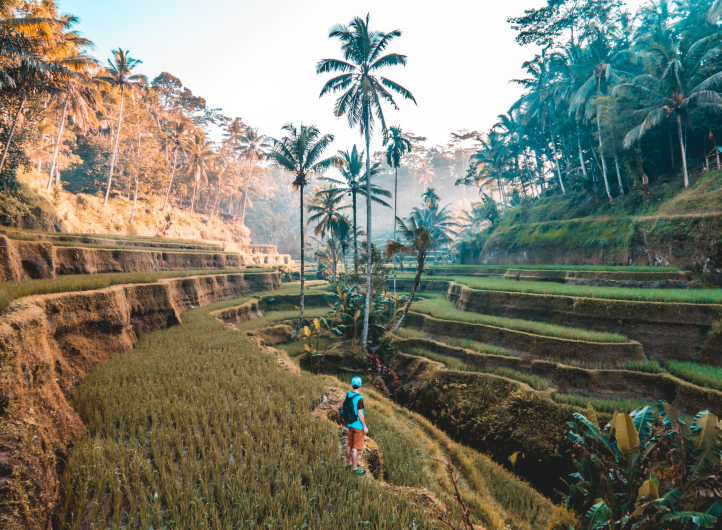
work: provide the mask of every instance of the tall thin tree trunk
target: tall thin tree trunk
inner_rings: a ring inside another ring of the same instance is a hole
[[[193,215],[197,190],[198,184],[200,180],[200,176],[196,176],[194,180],[195,180],[193,187],[193,193],[191,203],[190,213],[190,217],[194,216]]]
[[[587,173],[581,145],[581,141],[579,137],[578,139],[578,148],[579,154],[580,164],[582,171],[583,174],[585,178],[588,177]]]
[[[372,261],[372,212],[370,162],[370,137],[369,124],[367,119],[365,131],[366,153],[366,189],[367,211],[367,264],[366,293],[364,323],[362,341],[362,345],[366,346],[368,336],[372,294],[371,289]],[[370,109],[367,109],[366,116],[368,118]]]
[[[420,279],[423,272],[426,257],[425,254],[420,254],[417,258],[417,269],[415,277],[410,296],[405,307],[402,315],[393,330],[394,333],[399,332],[398,331],[407,315],[411,305],[413,301],[414,296],[420,284]]]
[[[160,211],[163,211],[167,204],[171,190],[173,182],[177,167],[178,149],[176,149],[174,155],[174,159],[172,172],[171,177],[168,188],[163,205]]]
[[[398,174],[398,167],[395,167],[395,176],[394,199],[394,227],[393,238],[396,242],[397,218],[397,196],[398,190],[397,186]],[[397,283],[396,268],[395,257],[392,256],[393,278],[393,314],[396,315],[397,305]]]
[[[300,229],[301,251],[300,282],[300,301],[299,308],[300,312],[298,324],[297,325],[291,336],[291,341],[295,340],[302,326],[304,312],[305,294],[305,255],[304,232],[303,211],[304,213],[304,200],[303,196],[304,192],[304,187],[302,183],[300,187]]]
[[[130,220],[130,225],[133,222],[136,211],[137,204],[138,190],[138,182],[139,178],[137,176],[135,179],[134,194],[132,212]]]
[[[615,160],[616,172],[617,174],[620,193],[621,197],[625,195],[619,164],[618,157],[618,155],[615,155]]]
[[[354,236],[354,272],[357,285],[358,283],[358,253],[357,230],[357,195],[354,191],[352,194],[352,202],[354,230],[353,234]]]
[[[601,160],[603,176],[606,192],[610,203],[613,202],[608,181],[607,168],[603,150],[602,134],[600,112],[602,111],[598,105],[597,110],[597,119],[599,142],[599,156]]]
[[[119,114],[118,124],[111,161],[105,197],[103,205],[107,205],[112,182],[114,167],[116,160],[120,134],[122,125],[124,97],[124,84],[121,88],[121,96]]]
[[[67,113],[67,109],[69,102],[69,97],[66,97],[64,104],[55,147],[51,166],[49,178],[47,186],[47,191],[51,191],[50,190],[52,183],[53,175],[56,169],[56,164],[59,151],[62,134],[64,129],[64,125]],[[57,179],[59,181],[59,174]]]
[[[16,130],[17,125],[21,115],[21,113],[27,101],[27,96],[26,92],[23,92],[23,97],[13,120],[12,126],[7,138],[2,157],[0,160],[0,173],[4,168],[4,167],[9,151],[10,146]]]
[[[560,162],[558,158],[557,159],[557,154],[555,140],[553,131],[553,127],[550,124],[550,137],[551,141],[554,160],[554,164],[556,168],[561,189],[563,194],[567,193],[564,186],[560,169]]]
[[[681,156],[683,165],[684,183],[684,188],[689,187],[689,179],[687,166],[686,159],[686,152],[684,142],[680,115],[677,112],[677,120],[679,139]]]
[[[253,163],[253,155],[251,155],[249,166],[249,170],[246,184],[244,192],[244,197],[242,211],[241,220],[241,224],[245,226],[245,217],[247,200],[248,192],[250,181],[252,175]]]

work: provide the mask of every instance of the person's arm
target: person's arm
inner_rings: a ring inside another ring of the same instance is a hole
[[[368,429],[366,425],[365,418],[364,408],[360,408],[359,410],[358,408],[358,416],[361,423],[363,427],[364,434],[368,434]]]

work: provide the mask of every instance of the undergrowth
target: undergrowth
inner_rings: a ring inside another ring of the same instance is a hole
[[[577,328],[568,328],[561,326],[528,320],[508,318],[461,311],[451,302],[441,295],[436,295],[412,304],[412,311],[425,314],[437,319],[461,322],[466,322],[487,325],[540,335],[565,339],[604,343],[623,343],[628,342],[627,337],[615,333],[591,331]]]

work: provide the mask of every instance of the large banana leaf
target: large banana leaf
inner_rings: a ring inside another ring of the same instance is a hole
[[[701,528],[713,528],[716,522],[717,518],[709,514],[689,511],[690,512],[679,512],[666,515],[660,521],[670,522],[680,522],[688,528],[696,529]]]
[[[600,501],[590,508],[584,518],[581,530],[593,530],[607,526],[612,517],[612,512],[604,501]]]
[[[652,433],[652,425],[655,419],[655,410],[649,406],[645,406],[636,410],[630,414],[633,420],[634,425],[641,439],[645,441]]]
[[[697,448],[702,448],[706,443],[719,435],[719,430],[716,428],[719,421],[716,415],[706,412],[707,413],[695,416],[694,424],[699,429],[696,433],[698,437],[695,444]]]
[[[633,421],[630,415],[626,413],[616,415],[615,428],[617,446],[622,453],[628,453],[631,449],[639,446],[639,436],[637,432]]]

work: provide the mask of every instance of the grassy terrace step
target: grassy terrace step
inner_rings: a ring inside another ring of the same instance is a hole
[[[12,301],[25,297],[39,295],[83,291],[90,291],[107,288],[115,285],[152,283],[162,279],[214,275],[245,273],[272,272],[274,269],[253,268],[251,269],[156,272],[146,273],[115,273],[88,275],[80,275],[62,276],[54,279],[36,280],[27,280],[16,282],[6,282],[0,283],[0,312],[5,312]]]
[[[503,376],[523,382],[537,390],[543,390],[553,385],[560,394],[580,396],[576,402],[562,401],[577,406],[586,399],[611,400],[604,410],[608,413],[616,400],[627,400],[625,407],[640,403],[655,403],[661,399],[675,405],[681,411],[691,414],[707,408],[715,413],[722,413],[722,392],[683,380],[667,373],[649,373],[620,369],[593,369],[577,367],[557,362],[484,353],[448,344],[449,338],[434,336],[434,338],[395,338],[394,345],[402,352],[414,355],[421,355],[446,364],[452,369],[484,372]],[[621,407],[622,402],[616,404]]]
[[[600,271],[626,273],[673,273],[682,269],[675,267],[653,266],[615,266],[593,265],[516,265],[510,264],[508,265],[432,265],[428,267],[429,273],[435,275],[447,275],[445,271],[454,271],[450,275],[455,275],[472,276],[475,272],[492,271],[501,271],[510,269],[529,270],[551,270],[574,271]]]
[[[172,520],[178,527],[219,528],[230,522],[248,521],[259,527],[355,528],[360,520],[385,528],[443,528],[407,488],[427,488],[444,502],[451,502],[451,489],[443,470],[435,461],[446,437],[424,419],[384,399],[369,387],[364,393],[373,437],[380,447],[384,474],[393,488],[348,474],[339,458],[336,428],[308,413],[321,400],[326,386],[342,386],[336,378],[308,374],[294,375],[278,368],[275,358],[237,334],[224,330],[210,315],[252,301],[247,297],[186,313],[183,326],[144,336],[136,350],[102,365],[80,384],[74,395],[74,404],[87,420],[87,433],[77,441],[67,470],[66,501],[60,515],[61,524],[90,523],[143,516],[148,526],[161,527]],[[563,516],[550,502],[482,455],[452,443],[453,460],[464,478],[459,484],[475,519],[490,529],[542,529]],[[106,490],[117,492],[118,504],[103,501]],[[157,485],[157,499],[145,486],[148,479]],[[263,324],[257,319],[246,324]],[[121,488],[112,487],[120,480]]]

